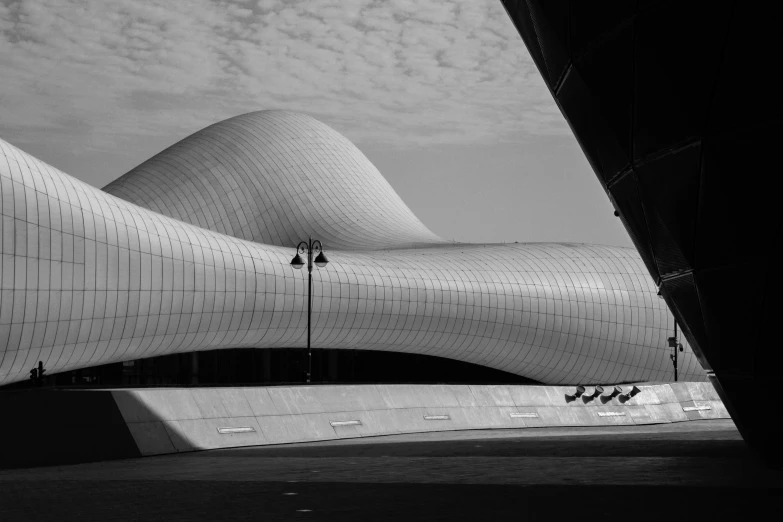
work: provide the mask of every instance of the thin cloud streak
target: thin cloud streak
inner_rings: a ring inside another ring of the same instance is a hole
[[[0,94],[0,136],[21,146],[42,141],[81,152],[112,150],[137,137],[164,137],[172,141],[227,117],[254,110],[275,108],[307,112],[331,125],[357,143],[397,147],[500,142],[517,139],[522,135],[567,135],[569,131],[505,11],[499,1],[385,0],[330,0],[234,2],[198,0],[13,0],[0,4],[0,70],[4,71]]]

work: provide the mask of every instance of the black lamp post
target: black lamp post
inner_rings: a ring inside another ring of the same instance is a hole
[[[311,321],[312,299],[312,278],[313,262],[318,267],[323,268],[329,263],[324,253],[321,241],[308,238],[308,241],[301,241],[297,247],[297,252],[290,263],[294,268],[301,269],[306,264],[300,255],[307,253],[308,283],[308,304],[307,327],[307,338],[308,360],[307,383],[311,383],[312,365],[311,340]],[[312,258],[315,253],[315,259]]]
[[[673,349],[673,353],[669,355],[672,361],[674,369],[674,381],[677,382],[678,378],[678,351],[684,351],[682,344],[678,343],[677,336],[677,324],[675,320],[674,331],[674,336],[668,338],[668,346]]]

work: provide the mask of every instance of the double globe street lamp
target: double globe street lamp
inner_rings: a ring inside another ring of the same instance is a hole
[[[312,277],[313,263],[320,268],[324,267],[328,264],[328,260],[323,251],[321,241],[308,238],[308,241],[301,241],[297,247],[297,251],[290,263],[292,267],[299,269],[304,268],[305,262],[301,256],[307,253],[308,283],[308,304],[307,327],[307,340],[308,360],[307,383],[311,383],[312,365],[311,338],[312,287]],[[315,259],[312,258],[315,254]]]

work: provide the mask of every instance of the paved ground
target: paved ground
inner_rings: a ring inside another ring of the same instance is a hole
[[[638,520],[733,520],[762,517],[767,520],[783,520],[783,480],[779,472],[768,471],[746,448],[731,421],[718,420],[651,426],[594,428],[555,428],[433,433],[203,452],[81,465],[0,471],[0,521],[31,520],[442,520],[605,520],[610,517]]]

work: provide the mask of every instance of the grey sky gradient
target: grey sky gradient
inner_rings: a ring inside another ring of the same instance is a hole
[[[501,4],[495,0],[307,0],[303,1],[113,0],[1,0],[0,5],[0,136],[31,154],[95,186],[101,187],[157,152],[205,126],[237,114],[264,109],[285,109],[308,113],[346,135],[372,160],[410,207],[436,234],[460,241],[568,241],[630,246],[630,240],[613,211]]]

